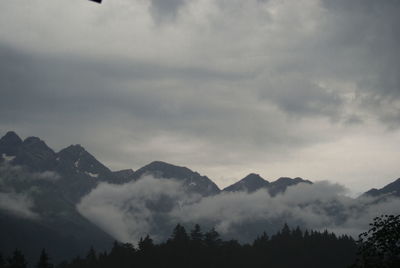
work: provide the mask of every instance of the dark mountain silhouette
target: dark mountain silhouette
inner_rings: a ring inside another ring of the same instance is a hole
[[[74,175],[78,174],[86,176],[93,178],[106,180],[106,178],[111,178],[112,174],[111,170],[98,161],[94,156],[89,153],[80,145],[73,145],[61,150],[57,155],[57,170],[62,174]]]
[[[8,131],[5,136],[3,136],[0,140],[0,151],[3,155],[4,154],[0,161],[7,156],[15,156],[17,153],[18,148],[21,146],[22,142],[21,138],[14,132],[12,131]]]
[[[21,165],[29,168],[33,171],[43,171],[50,170],[54,167],[55,163],[55,152],[45,144],[45,142],[36,137],[29,137],[22,141],[15,132],[8,132],[5,136],[0,139],[0,156],[2,156],[2,161],[8,161],[16,165]]]
[[[0,160],[3,164],[0,175],[1,182],[0,187],[0,193],[16,196],[24,196],[29,193],[29,201],[31,213],[36,217],[30,217],[5,210],[0,210],[0,247],[2,252],[10,252],[18,247],[27,252],[27,259],[36,257],[37,250],[46,247],[57,260],[74,256],[92,245],[98,248],[108,249],[114,239],[83,217],[76,209],[76,204],[81,198],[97,185],[98,181],[93,174],[99,174],[99,177],[103,178],[112,173],[81,147],[77,146],[71,146],[57,153],[47,146],[45,142],[36,137],[29,137],[22,141],[15,132],[9,132],[0,139]],[[73,164],[77,161],[82,164],[75,167]]]
[[[22,212],[4,209],[0,209],[0,251],[8,253],[18,247],[26,253],[29,260],[36,258],[37,251],[43,248],[47,248],[58,262],[62,259],[71,257],[85,250],[92,245],[98,248],[107,249],[111,244],[113,240],[110,236],[82,216],[77,210],[74,202],[69,199],[70,197],[62,186],[62,179],[54,173],[39,173],[33,172],[26,168],[9,166],[6,165],[1,168],[0,177],[1,183],[0,192],[3,196],[9,196],[12,198],[6,202],[18,201],[20,197],[27,201],[18,204],[21,208]]]
[[[53,215],[47,218],[44,217],[34,220],[17,217],[0,211],[0,251],[5,254],[8,254],[16,248],[20,249],[27,255],[27,259],[31,262],[36,260],[38,252],[43,248],[48,249],[53,259],[58,262],[63,260],[80,254],[92,246],[102,250],[106,250],[111,246],[114,239],[72,209],[68,212],[60,212],[59,215]]]
[[[128,243],[114,243],[113,248],[108,252],[102,252],[98,254],[91,248],[85,257],[78,257],[68,262],[63,263],[62,268],[84,268],[99,267],[110,268],[117,267],[121,268],[138,267],[191,267],[195,268],[210,267],[232,268],[239,267],[270,267],[277,268],[300,267],[317,267],[336,268],[349,267],[356,259],[356,242],[349,236],[337,236],[333,233],[314,231],[302,231],[299,227],[291,230],[286,223],[281,230],[270,237],[265,232],[257,237],[251,244],[241,244],[236,240],[223,240],[214,228],[203,233],[201,226],[197,225],[188,233],[183,225],[177,224],[167,242],[155,243],[149,235],[141,238],[137,247]]]
[[[312,182],[308,180],[305,180],[301,178],[297,177],[293,179],[291,178],[286,177],[282,177],[277,180],[273,182],[271,182],[268,186],[268,190],[271,195],[274,196],[277,194],[285,192],[288,187],[296,185],[300,183],[312,184]]]
[[[364,193],[362,196],[367,197],[377,197],[375,198],[382,197],[400,197],[400,178],[399,178],[393,182],[388,184],[382,188],[378,189],[376,189],[374,188]]]
[[[288,187],[296,185],[302,183],[312,184],[312,182],[298,177],[293,179],[286,177],[282,177],[275,181],[269,182],[264,179],[257,174],[251,173],[241,180],[223,189],[223,191],[228,192],[236,192],[240,191],[247,192],[251,193],[263,188],[268,190],[268,191],[273,197],[277,194],[285,192]]]
[[[248,193],[254,192],[262,188],[267,188],[269,184],[269,182],[257,174],[251,173],[244,178],[237,182],[223,189],[223,191],[230,192],[239,192],[237,191],[250,192]]]
[[[220,192],[219,187],[206,176],[202,176],[198,173],[191,170],[185,167],[176,166],[174,165],[159,161],[155,161],[141,168],[136,171],[133,177],[136,179],[138,179],[144,175],[151,175],[157,178],[171,179],[175,179],[182,182],[184,186],[188,191],[198,193],[204,196],[207,196],[217,194]]]
[[[0,139],[0,193],[13,194],[23,194],[28,192],[32,199],[30,208],[35,217],[28,217],[15,214],[0,208],[0,250],[6,253],[19,247],[32,254],[46,248],[53,257],[57,260],[77,254],[92,245],[98,249],[106,249],[112,241],[111,237],[79,214],[76,207],[80,200],[101,182],[120,184],[138,180],[147,174],[162,179],[173,179],[182,182],[187,191],[205,196],[215,195],[221,192],[216,184],[207,177],[184,167],[174,165],[159,161],[155,161],[135,171],[130,169],[117,171],[112,171],[95,158],[80,145],[71,145],[57,153],[47,146],[45,142],[36,137],[29,137],[23,140],[14,132],[9,132]],[[312,182],[299,178],[290,178],[284,177],[272,182],[267,181],[257,174],[250,174],[238,182],[224,189],[225,193],[239,191],[252,192],[265,188],[273,196],[283,192],[289,187],[302,183],[312,184]],[[364,194],[371,196],[400,196],[400,178],[394,182],[380,189],[373,189]],[[242,229],[254,229],[247,226]]]
[[[135,175],[134,177],[135,172],[131,169],[123,169],[125,170],[113,171],[112,173],[117,183],[122,183],[131,181],[135,179]]]

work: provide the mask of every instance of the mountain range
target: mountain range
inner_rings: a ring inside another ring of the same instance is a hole
[[[72,145],[57,152],[48,147],[44,141],[37,137],[29,137],[23,140],[14,132],[10,131],[0,139],[0,235],[0,251],[7,253],[18,247],[27,252],[27,258],[35,258],[43,247],[57,260],[73,257],[83,252],[91,246],[101,249],[105,249],[111,245],[114,238],[89,221],[77,211],[76,206],[82,198],[103,182],[119,185],[139,180],[147,175],[162,179],[173,179],[182,183],[185,191],[205,197],[234,192],[243,192],[252,193],[262,189],[266,190],[273,196],[285,192],[287,188],[301,183],[312,184],[308,179],[283,177],[270,182],[256,174],[252,173],[235,183],[221,190],[211,179],[187,168],[159,161],[154,161],[135,171],[131,169],[116,171],[111,170],[100,162],[80,145]],[[400,196],[400,178],[392,183],[380,189],[371,189],[362,196]],[[24,210],[24,206],[30,206],[30,212]],[[30,192],[29,198],[24,194]],[[11,203],[14,207],[10,208]]]
[[[215,195],[221,192],[217,185],[211,180],[207,176],[203,176],[187,168],[174,165],[159,161],[155,161],[135,171],[128,169],[117,171],[112,171],[100,162],[80,145],[71,145],[63,149],[56,153],[39,138],[35,137],[29,137],[23,140],[14,132],[10,131],[0,139],[0,162],[7,162],[8,164],[22,166],[33,172],[40,172],[53,171],[62,176],[58,183],[63,187],[64,194],[69,201],[77,202],[83,196],[96,186],[100,182],[106,182],[116,184],[120,184],[140,179],[144,175],[151,175],[157,178],[174,179],[182,182],[188,191],[197,193],[203,196]],[[253,192],[262,188],[267,188],[272,195],[285,191],[287,187],[301,183],[307,183],[311,184],[312,182],[298,178],[294,179],[283,177],[271,183],[256,174],[250,174],[236,183],[223,189],[222,192],[233,192],[240,191]]]

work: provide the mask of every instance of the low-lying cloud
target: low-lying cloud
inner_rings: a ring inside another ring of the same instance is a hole
[[[326,182],[318,182],[312,185],[302,184],[288,188],[285,193],[272,197],[264,189],[250,194],[245,192],[227,193],[203,198],[197,195],[192,195],[185,192],[181,184],[173,180],[162,180],[147,176],[138,181],[121,185],[101,184],[89,194],[83,198],[78,207],[80,213],[119,240],[136,243],[140,237],[150,234],[154,239],[160,241],[168,237],[175,224],[180,223],[189,228],[198,223],[205,229],[213,227],[225,238],[235,238],[244,242],[253,240],[261,232],[266,231],[271,234],[280,229],[285,222],[294,227],[298,225],[303,228],[323,230],[327,229],[342,234],[349,234],[355,237],[361,232],[368,229],[368,225],[374,217],[383,213],[399,213],[400,199],[390,199],[384,202],[376,203],[369,199],[355,199],[345,196],[346,190],[343,186]]]
[[[60,179],[60,175],[53,171],[35,172],[30,172],[20,166],[13,166],[6,162],[0,164],[0,210],[23,218],[35,219],[39,219],[40,215],[35,210],[35,195],[40,194],[44,189],[40,187],[44,184],[51,184]]]
[[[0,210],[4,210],[15,215],[20,217],[34,219],[38,218],[38,215],[32,210],[33,206],[34,206],[33,201],[29,196],[23,193],[9,192],[0,192]]]

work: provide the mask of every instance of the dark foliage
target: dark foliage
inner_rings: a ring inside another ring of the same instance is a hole
[[[400,267],[400,215],[395,216],[393,215],[382,215],[382,216],[374,218],[374,222],[370,224],[370,230],[359,235],[358,245],[359,245],[358,257],[356,262],[353,267],[366,268],[391,268]]]
[[[5,266],[5,261],[1,253],[0,256],[0,268],[4,268]]]
[[[45,250],[46,249],[43,249],[40,256],[39,260],[36,266],[36,268],[52,268],[54,267],[53,264],[51,264],[49,257]]]
[[[8,258],[7,263],[5,267],[8,268],[25,268],[27,267],[27,263],[24,256],[20,250],[16,249],[13,254],[12,257]]]
[[[195,225],[189,234],[183,226],[178,224],[173,231],[171,236],[165,243],[155,244],[148,235],[140,240],[137,248],[128,243],[121,243],[115,242],[110,252],[97,253],[91,248],[85,259],[78,257],[69,262],[62,263],[57,267],[64,268],[84,268],[88,267],[111,268],[116,267],[123,268],[144,267],[148,268],[155,267],[172,267],[176,268],[185,267],[227,267],[231,268],[239,267],[346,267],[354,262],[356,251],[356,242],[348,236],[337,237],[334,233],[310,231],[303,232],[299,228],[291,229],[286,225],[276,234],[270,237],[265,232],[251,244],[240,244],[235,240],[223,241],[215,228],[203,233],[199,225]]]

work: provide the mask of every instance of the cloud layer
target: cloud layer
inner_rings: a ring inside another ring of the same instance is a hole
[[[223,193],[219,195],[203,198],[185,193],[181,185],[177,181],[156,179],[146,176],[136,182],[120,185],[101,184],[89,194],[83,198],[78,207],[80,213],[119,240],[136,243],[139,238],[149,234],[156,240],[166,239],[175,225],[179,222],[189,228],[198,223],[205,228],[215,227],[225,238],[234,238],[246,242],[251,241],[259,234],[264,231],[274,233],[286,222],[293,227],[298,226],[320,230],[327,229],[342,234],[349,234],[355,237],[361,232],[368,229],[368,225],[374,217],[385,213],[392,214],[399,214],[400,199],[390,199],[384,202],[376,203],[368,199],[354,199],[344,196],[346,190],[340,185],[327,182],[320,182],[312,185],[302,184],[291,187],[283,194],[272,197],[265,191],[261,190],[251,194],[239,192],[233,193]]]
[[[6,162],[0,163],[0,211],[10,213],[23,218],[33,219],[36,220],[41,218],[35,205],[35,198],[39,195],[46,189],[46,185],[52,185],[55,181],[60,179],[60,177],[57,173],[50,171],[32,173],[19,166],[12,166]],[[54,200],[49,201],[54,203]]]
[[[400,156],[396,148],[399,141],[400,96],[399,65],[399,1],[387,1],[383,4],[370,0],[335,1],[313,0],[288,1],[268,0],[117,0],[94,5],[88,1],[13,0],[0,2],[0,135],[12,128],[23,135],[39,135],[57,150],[74,142],[83,144],[101,160],[115,169],[132,167],[136,169],[153,160],[161,160],[191,167],[211,177],[221,186],[225,186],[253,171],[268,177],[301,176],[312,180],[329,179],[345,184],[358,192],[379,186],[398,177],[400,170],[395,160]]]

